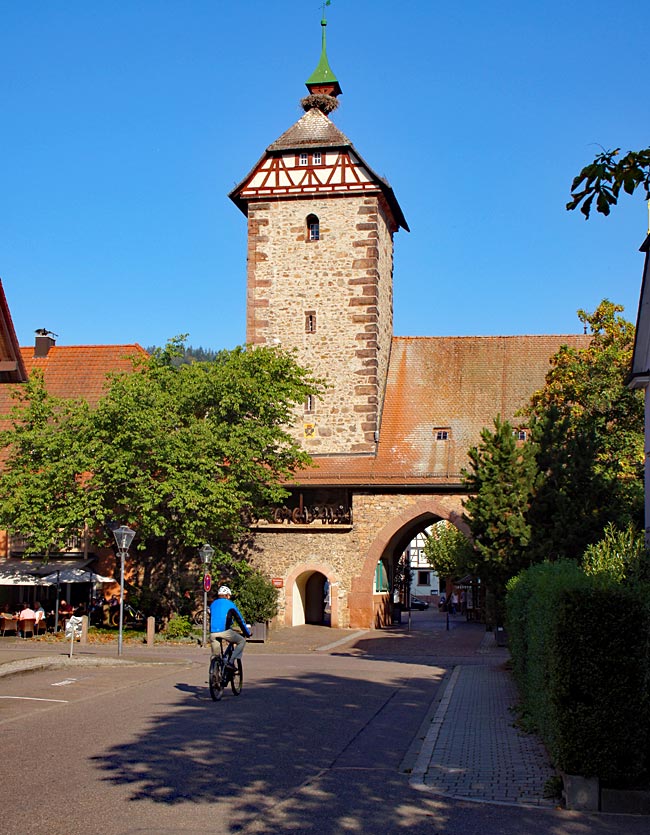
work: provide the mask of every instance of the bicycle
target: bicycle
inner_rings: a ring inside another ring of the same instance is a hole
[[[223,648],[223,638],[218,638],[220,652],[211,657],[208,678],[210,693],[213,700],[217,701],[221,699],[226,688],[230,684],[233,694],[237,696],[241,693],[243,682],[243,669],[241,659],[235,659],[234,668],[227,666],[231,660],[234,644],[227,641],[228,645],[226,649]]]
[[[135,608],[130,604],[125,602],[123,605],[123,622],[124,626],[139,629],[144,628],[145,622],[145,616],[142,612]],[[110,615],[110,622],[112,626],[119,627],[119,607],[116,606]]]

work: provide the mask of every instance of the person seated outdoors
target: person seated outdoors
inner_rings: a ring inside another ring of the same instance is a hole
[[[46,614],[44,609],[39,601],[35,601],[34,606],[35,618],[37,626],[46,620]]]
[[[30,608],[29,604],[25,602],[22,607],[20,612],[18,616],[19,622],[19,632],[25,638],[25,631],[23,627],[25,621],[36,621],[36,614],[34,610]],[[32,635],[33,633],[33,627],[32,629]]]
[[[71,615],[73,611],[73,607],[64,599],[59,602],[59,614],[67,616]]]
[[[236,660],[241,658],[246,644],[245,636],[231,628],[234,620],[247,638],[251,633],[241,613],[237,607],[231,600],[231,589],[223,584],[218,590],[217,597],[210,606],[210,636],[212,655],[219,654],[218,639],[224,639],[234,645],[231,661],[228,666],[234,668]]]

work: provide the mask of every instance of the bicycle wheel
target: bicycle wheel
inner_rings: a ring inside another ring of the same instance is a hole
[[[231,688],[234,695],[239,695],[241,692],[243,684],[243,668],[241,659],[237,659],[235,662],[235,670],[231,674]]]
[[[223,663],[221,658],[215,655],[211,658],[209,672],[209,684],[210,694],[213,700],[217,701],[221,699],[223,695],[223,684],[222,680],[223,668]]]

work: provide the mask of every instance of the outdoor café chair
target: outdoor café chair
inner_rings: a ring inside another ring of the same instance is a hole
[[[34,637],[35,631],[35,626],[36,622],[34,618],[29,619],[24,619],[20,620],[20,629],[22,633],[22,637],[26,639],[27,632],[30,632],[32,637]]]

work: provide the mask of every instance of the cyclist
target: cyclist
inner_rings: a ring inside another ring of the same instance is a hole
[[[229,667],[234,668],[234,662],[242,656],[246,643],[245,637],[230,627],[234,620],[247,638],[251,633],[241,613],[237,607],[231,600],[231,589],[224,585],[218,588],[217,597],[210,606],[210,638],[213,656],[219,653],[218,639],[224,639],[233,644],[234,646]]]

